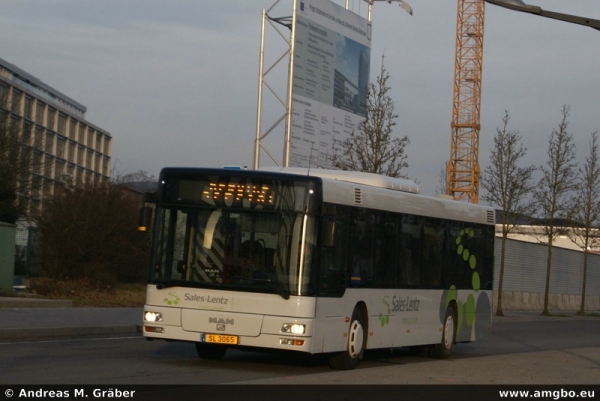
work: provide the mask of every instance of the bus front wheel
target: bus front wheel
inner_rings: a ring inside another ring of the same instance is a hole
[[[442,329],[442,338],[440,344],[429,347],[429,356],[433,358],[442,359],[447,359],[453,351],[454,345],[456,338],[456,314],[453,306],[449,306],[447,309]]]
[[[219,345],[200,343],[195,343],[196,350],[199,357],[203,359],[212,360],[217,360],[222,358],[225,354],[227,350],[226,346]]]
[[[362,357],[364,350],[366,336],[365,335],[367,326],[363,314],[360,309],[355,309],[352,316],[348,333],[348,340],[346,350],[331,357],[329,364],[332,369],[341,370],[351,370],[355,368]]]

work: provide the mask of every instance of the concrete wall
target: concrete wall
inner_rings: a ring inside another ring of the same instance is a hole
[[[503,310],[543,310],[547,265],[547,247],[542,244],[508,239],[506,244],[505,265],[503,288]],[[549,309],[561,311],[578,311],[581,306],[581,297],[583,282],[583,252],[575,250],[554,247],[552,253],[552,261],[550,277]],[[586,296],[585,307],[586,311],[600,311],[600,255],[594,254],[588,254],[588,262],[586,284]],[[497,306],[501,249],[501,239],[496,237],[495,250],[494,293],[494,310]]]

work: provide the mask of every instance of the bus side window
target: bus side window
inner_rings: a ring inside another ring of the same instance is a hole
[[[422,260],[421,283],[424,288],[442,288],[441,280],[442,264],[441,255],[443,251],[444,235],[445,231],[440,220],[431,218],[425,220],[425,228],[423,238],[423,251]]]
[[[374,267],[378,258],[377,251],[375,234],[376,230],[376,215],[374,211],[358,208],[352,210],[351,229],[351,237],[349,253],[350,258],[349,262],[350,266],[350,284],[354,287],[374,287],[373,279]]]
[[[342,296],[345,290],[346,276],[346,256],[348,252],[347,231],[347,226],[346,222],[339,220],[335,220],[335,234],[332,238],[334,243],[325,244],[321,247],[320,258],[320,269],[319,292],[320,296]],[[334,221],[334,217],[327,216],[323,219],[328,222],[325,226]]]
[[[417,216],[412,216],[404,215],[402,218],[402,234],[400,242],[401,246],[400,259],[400,288],[415,288],[421,284],[420,272],[421,268],[421,262],[420,258],[422,253],[423,219]]]
[[[385,215],[379,216],[381,227],[377,244],[379,257],[376,263],[374,273],[374,286],[377,288],[397,288],[398,256],[398,237],[397,233],[398,225],[393,216]]]

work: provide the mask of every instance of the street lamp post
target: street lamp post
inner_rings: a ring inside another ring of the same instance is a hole
[[[516,11],[538,15],[544,17],[581,25],[587,26],[600,31],[600,20],[566,14],[543,10],[541,7],[527,4],[520,0],[484,0],[491,4]]]

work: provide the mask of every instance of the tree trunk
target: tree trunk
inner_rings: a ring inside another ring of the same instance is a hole
[[[552,253],[552,241],[549,237],[548,249],[547,264],[547,271],[545,289],[544,303],[544,307],[542,315],[550,315],[549,308],[548,310],[549,298],[550,276],[551,269]]]
[[[587,266],[588,256],[588,252],[586,248],[584,251],[583,276],[581,305],[580,312],[581,314],[585,314],[585,306],[586,286]]]

